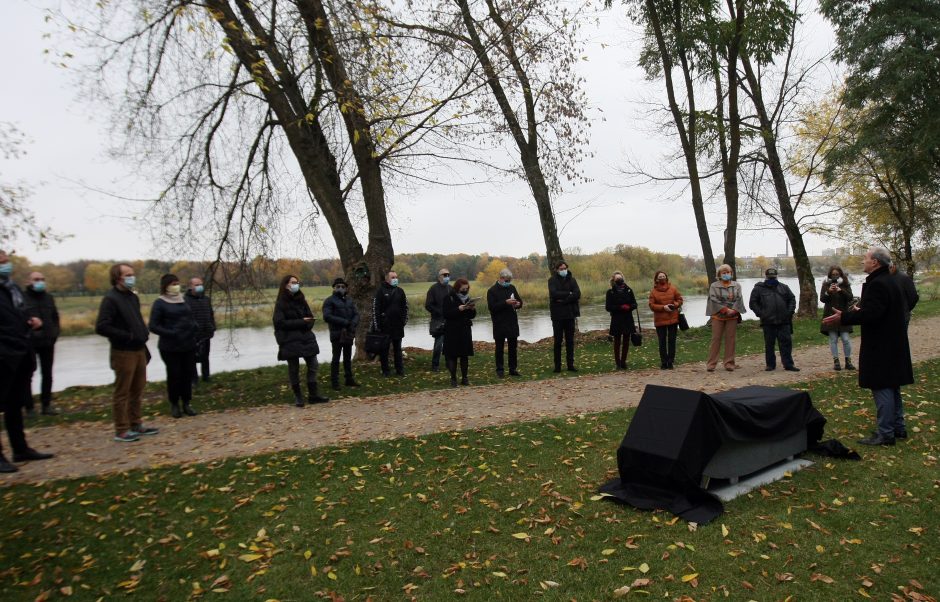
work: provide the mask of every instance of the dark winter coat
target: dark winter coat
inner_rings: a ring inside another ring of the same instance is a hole
[[[853,298],[853,293],[849,282],[844,282],[839,285],[840,291],[832,293],[829,292],[830,282],[827,277],[822,284],[820,294],[820,300],[824,305],[823,318],[833,315],[835,309],[845,313],[850,305]],[[820,332],[826,336],[830,331],[837,332],[853,332],[853,327],[846,324],[841,324],[837,327],[829,326],[821,323]]]
[[[109,339],[112,349],[130,351],[136,351],[144,348],[149,337],[149,330],[141,315],[139,298],[137,294],[129,290],[122,290],[114,287],[105,293],[100,306],[96,324],[96,333]]]
[[[431,315],[429,326],[429,332],[433,337],[435,332],[444,321],[443,312],[443,301],[452,292],[452,287],[438,281],[429,288],[426,295],[425,308]]]
[[[353,300],[347,295],[341,295],[334,293],[324,301],[322,307],[322,314],[329,327],[330,341],[335,343],[340,341],[342,332],[346,330],[353,337],[360,320],[358,311]]]
[[[150,315],[149,324],[149,330],[159,336],[158,348],[164,352],[176,353],[194,350],[196,346],[198,327],[191,310],[185,302],[174,303],[158,298],[153,304]]]
[[[632,289],[625,284],[620,287],[614,286],[606,292],[605,308],[611,315],[609,334],[613,336],[628,335],[634,332],[635,326],[632,312],[639,306]],[[624,305],[629,307],[623,310]]]
[[[29,285],[24,292],[25,310],[28,316],[41,318],[42,328],[30,331],[31,342],[34,348],[48,348],[54,346],[60,334],[60,317],[53,297],[49,293],[36,291]]]
[[[216,329],[216,325],[212,303],[210,298],[203,293],[194,293],[191,289],[186,292],[184,298],[185,302],[191,311],[198,328],[197,338],[199,341],[213,338]]]
[[[749,307],[760,319],[762,325],[782,325],[792,323],[793,315],[796,310],[796,298],[787,285],[779,281],[774,285],[765,281],[756,283],[750,295]]]
[[[313,318],[313,314],[302,292],[280,295],[275,305],[273,320],[275,332],[275,337],[279,347],[278,360],[284,360],[295,358],[316,357],[319,353],[319,346],[313,330],[314,320],[307,320],[303,318]]]
[[[476,309],[458,310],[463,303],[457,296],[456,292],[452,292],[444,299],[443,308],[443,313],[445,320],[445,328],[443,350],[445,357],[461,357],[474,355],[472,336],[472,321],[476,315]]]
[[[514,308],[505,302],[512,297],[522,303],[521,297],[515,286],[510,283],[508,287],[504,287],[497,281],[487,292],[487,302],[492,322],[494,339],[504,338],[509,339],[519,338],[519,327],[517,314],[519,308]]]
[[[27,323],[28,317],[22,304],[17,306],[12,291],[7,287],[17,287],[12,283],[0,283],[0,361],[12,371],[17,367],[30,350],[30,343],[29,338],[30,328]]]
[[[906,304],[906,319],[909,323],[911,313],[920,299],[913,280],[908,274],[898,271],[892,276],[901,290]]]
[[[372,330],[385,334],[393,338],[404,338],[404,327],[408,320],[408,309],[407,298],[403,290],[384,281],[377,290],[373,300]]]
[[[574,319],[580,316],[579,302],[581,292],[576,280],[570,272],[563,278],[556,273],[548,281],[548,285],[550,305],[550,315],[552,320]]]
[[[886,267],[881,267],[869,275],[862,287],[861,298],[857,309],[844,312],[841,318],[844,323],[861,325],[861,348],[859,354],[859,387],[871,389],[893,388],[913,383],[913,372],[907,330],[905,323],[906,302],[901,289]]]

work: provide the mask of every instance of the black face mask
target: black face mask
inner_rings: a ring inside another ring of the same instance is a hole
[[[465,290],[461,290],[460,293],[460,294],[464,295],[468,295],[469,293],[469,289]]]

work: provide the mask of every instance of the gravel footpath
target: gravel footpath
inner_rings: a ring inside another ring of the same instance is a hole
[[[697,389],[710,393],[754,384],[779,385],[829,377],[834,374],[828,344],[796,349],[795,362],[802,372],[764,371],[763,354],[737,358],[738,370],[706,372],[702,363],[679,365],[673,371],[639,370],[529,382],[506,381],[501,384],[363,398],[349,398],[301,409],[286,404],[208,413],[180,420],[161,415],[146,424],[160,428],[160,434],[129,444],[112,442],[110,423],[99,422],[74,423],[27,430],[32,447],[57,454],[52,460],[20,464],[20,472],[0,475],[0,485],[105,474],[137,469],[248,456],[265,453],[459,430],[583,413],[590,413],[637,405],[647,383]],[[912,326],[911,350],[915,363],[940,356],[940,317],[917,320]],[[857,336],[853,341],[853,350],[860,348]]]

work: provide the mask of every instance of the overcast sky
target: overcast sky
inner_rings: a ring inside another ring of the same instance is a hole
[[[51,42],[42,35],[50,31],[41,7],[49,5],[41,0],[4,0],[0,25],[0,51],[5,58],[5,92],[0,97],[0,121],[11,122],[28,136],[27,156],[15,161],[0,161],[2,181],[20,180],[33,190],[29,204],[42,223],[73,237],[41,251],[28,241],[0,241],[0,247],[12,247],[35,262],[80,259],[144,258],[164,256],[145,225],[132,218],[140,211],[139,205],[116,199],[111,193],[126,194],[133,184],[133,166],[107,157],[107,110],[80,102],[68,71],[55,65],[42,52]],[[595,156],[584,167],[592,182],[571,188],[555,203],[563,248],[593,252],[622,243],[686,255],[702,255],[687,192],[672,200],[677,191],[653,187],[623,188],[619,171],[630,158],[641,160],[652,169],[663,152],[676,147],[673,139],[657,135],[648,115],[647,100],[665,98],[661,82],[646,83],[635,64],[639,46],[619,11],[604,12],[600,29],[591,29],[584,70],[591,107],[591,149]],[[470,187],[427,187],[409,190],[387,190],[396,252],[524,254],[545,252],[540,226],[527,186],[522,183],[512,186],[483,184]],[[787,250],[783,231],[740,232],[737,255],[776,255]],[[278,254],[312,259],[337,255],[324,224],[319,242],[291,245],[292,236],[285,236]],[[717,203],[709,208],[708,217],[714,251],[721,252],[724,210]],[[831,43],[832,35],[825,23],[815,19],[809,36],[822,48]],[[806,238],[809,254],[816,254],[838,243],[817,237]],[[212,242],[208,233],[189,258],[199,258]]]

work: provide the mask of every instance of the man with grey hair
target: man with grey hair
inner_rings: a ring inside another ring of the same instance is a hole
[[[828,326],[861,325],[861,347],[859,355],[859,387],[872,389],[877,412],[877,431],[858,442],[867,445],[894,445],[898,438],[903,439],[907,437],[900,386],[913,383],[913,370],[905,321],[907,305],[900,287],[889,271],[890,255],[885,248],[873,247],[864,256],[863,269],[869,275],[863,285],[859,303],[843,312],[836,310],[822,322]]]
[[[487,302],[491,317],[493,328],[493,335],[495,342],[495,355],[496,373],[499,378],[504,378],[504,345],[508,340],[508,359],[509,375],[519,377],[517,355],[519,328],[517,314],[523,303],[520,294],[511,282],[513,277],[510,269],[502,269],[499,274],[498,281],[487,291]]]
[[[51,405],[52,397],[54,347],[60,333],[60,318],[54,299],[47,289],[44,275],[40,272],[36,271],[29,274],[29,283],[24,291],[25,309],[28,315],[41,319],[42,327],[31,331],[31,341],[34,357],[34,364],[41,369],[41,386],[40,390],[41,408],[42,415],[56,415],[60,413]],[[27,415],[33,415],[35,411],[32,396],[28,395],[26,402]]]
[[[429,289],[426,296],[425,308],[431,315],[429,326],[429,334],[434,339],[431,369],[435,372],[440,371],[440,359],[442,351],[444,338],[444,324],[443,307],[444,299],[451,293],[450,280],[450,271],[446,268],[440,268],[437,280]]]

